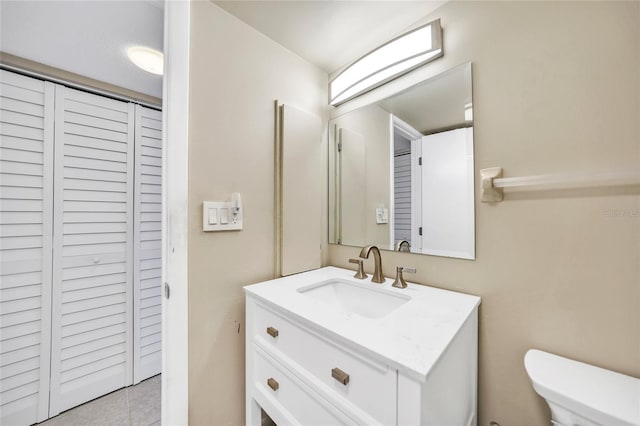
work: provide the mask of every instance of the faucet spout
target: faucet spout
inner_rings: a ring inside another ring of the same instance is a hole
[[[374,245],[369,245],[362,248],[359,257],[364,259],[368,259],[370,252],[373,252],[374,258],[374,273],[372,278],[372,282],[379,283],[384,283],[385,281],[384,275],[382,270],[382,266],[381,255],[379,249]]]
[[[396,250],[399,252],[410,252],[410,247],[411,247],[410,243],[406,240],[401,240],[397,245]]]

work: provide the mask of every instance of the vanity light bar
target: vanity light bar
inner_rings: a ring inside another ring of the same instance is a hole
[[[418,67],[443,56],[442,39],[442,32],[439,19],[438,19],[399,36],[365,55],[350,65],[336,76],[329,84],[329,90],[330,104],[336,106],[384,84]]]

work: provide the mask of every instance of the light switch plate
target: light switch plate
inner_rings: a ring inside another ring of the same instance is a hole
[[[209,208],[205,210],[204,209],[204,214],[208,215],[208,225],[216,225],[218,222],[218,218],[217,220],[218,214],[218,209],[216,208]]]
[[[233,213],[235,210],[232,202],[203,201],[203,232],[219,231],[240,230],[243,228],[243,209],[241,205],[236,215]],[[211,223],[210,218],[212,212],[215,211],[215,224]]]
[[[388,222],[388,209],[379,207],[380,208],[376,208],[376,223],[379,224],[387,224]]]

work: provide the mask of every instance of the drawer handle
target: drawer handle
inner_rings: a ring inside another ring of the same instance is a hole
[[[279,387],[279,383],[274,379],[273,378],[269,378],[267,381],[268,386],[274,391],[277,391]]]
[[[273,327],[269,327],[267,328],[267,332],[271,337],[275,338],[277,337],[279,333],[277,329]]]
[[[350,375],[338,368],[333,368],[332,371],[332,377],[342,384],[346,386],[349,382],[349,376]]]

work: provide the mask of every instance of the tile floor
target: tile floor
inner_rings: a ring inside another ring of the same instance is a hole
[[[133,386],[124,388],[64,412],[53,418],[38,424],[38,426],[155,426],[160,426],[161,406],[161,391],[160,374]]]

